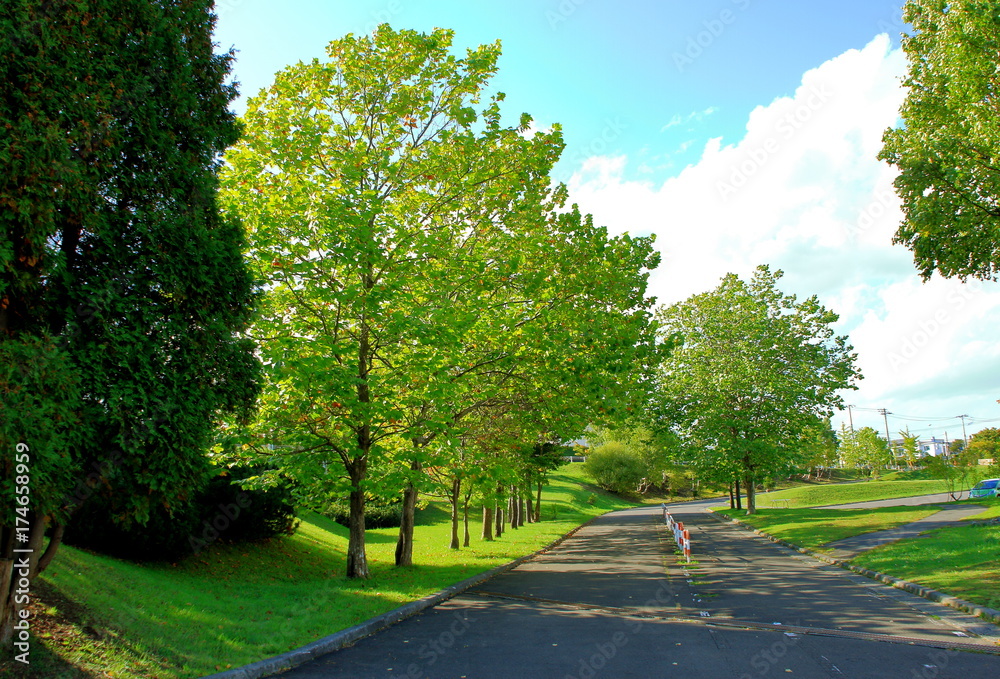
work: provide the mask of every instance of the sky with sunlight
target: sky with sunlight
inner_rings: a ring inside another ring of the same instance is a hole
[[[503,51],[493,88],[506,94],[503,109],[509,125],[527,111],[539,129],[561,124],[567,146],[554,177],[568,185],[572,199],[614,233],[653,234],[664,261],[651,278],[650,293],[665,305],[711,289],[730,271],[747,278],[759,263],[784,271],[781,288],[800,297],[815,296],[841,316],[835,330],[850,337],[865,378],[844,399],[852,408],[854,425],[886,430],[880,408],[887,409],[890,435],[905,427],[922,437],[962,437],[962,414],[969,434],[1000,423],[1000,336],[1000,284],[919,279],[908,250],[891,242],[902,213],[892,188],[894,170],[876,159],[884,129],[896,124],[907,60],[899,49],[902,0],[702,0],[508,0],[492,3],[446,0],[217,0],[216,43],[237,51],[234,75],[242,93],[237,112],[287,64],[325,57],[325,45],[344,34],[368,34],[380,23],[427,32],[438,26],[455,30],[455,51],[500,39]],[[834,417],[834,426],[847,421],[847,410]]]

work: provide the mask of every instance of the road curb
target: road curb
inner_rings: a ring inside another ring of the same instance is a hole
[[[201,679],[261,679],[292,669],[321,656],[340,649],[437,605],[553,549],[580,530],[610,512],[606,512],[588,520],[539,550],[487,571],[463,580],[440,591],[394,609],[354,626],[325,637],[288,652],[240,667],[205,676]]]
[[[718,514],[712,510],[707,510],[708,514],[718,521],[732,524],[794,551],[804,554],[821,561],[862,575],[924,598],[979,617],[994,624],[1000,624],[1000,610],[983,606],[886,574],[857,566],[845,561],[833,558],[808,548],[798,546],[759,530],[737,519]]]

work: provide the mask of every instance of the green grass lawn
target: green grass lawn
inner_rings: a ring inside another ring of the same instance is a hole
[[[905,497],[945,492],[948,490],[946,483],[940,480],[895,480],[891,481],[866,481],[838,484],[816,485],[802,486],[770,493],[758,493],[757,498],[757,506],[761,508],[769,507],[772,500],[787,499],[791,508],[812,507]]]
[[[1000,518],[1000,498],[996,499],[989,499],[967,500],[957,504],[979,504],[988,508],[981,513],[966,518],[964,521],[979,521],[997,518]]]
[[[932,531],[922,537],[898,541],[858,555],[851,563],[926,586],[978,604],[1000,609],[1000,525],[957,525]],[[763,509],[751,517],[738,510],[716,510],[721,514],[734,518],[790,543],[822,552],[826,544],[843,538],[896,527],[933,514],[938,507],[904,507],[871,509],[829,509],[823,508]],[[977,500],[951,504],[980,504],[987,508],[964,521],[976,522],[1000,517],[1000,501]]]
[[[506,532],[490,544],[479,539],[479,514],[470,517],[471,548],[449,550],[450,528],[446,511],[433,504],[420,513],[415,533],[414,568],[398,569],[392,566],[397,529],[369,530],[367,540],[371,579],[361,582],[344,578],[347,529],[319,515],[306,516],[295,536],[255,544],[219,545],[177,564],[135,564],[63,546],[42,580],[70,600],[84,605],[96,619],[94,625],[103,629],[105,657],[95,661],[93,642],[84,638],[68,644],[39,641],[45,644],[38,656],[55,655],[49,676],[154,677],[195,677],[280,654],[539,549],[596,515],[632,505],[586,484],[579,463],[555,471],[543,495],[542,522]],[[100,673],[74,675],[71,665],[83,666]]]
[[[1000,525],[968,525],[938,529],[921,538],[904,540],[886,545],[858,556],[852,563],[932,588],[984,606],[1000,610]],[[996,508],[992,512],[994,516],[999,514]]]
[[[897,507],[874,509],[817,509],[811,508],[787,509],[760,509],[755,515],[746,516],[744,511],[726,509],[716,511],[793,544],[822,551],[822,546],[830,542],[861,534],[890,529],[916,521],[937,512],[937,508]]]

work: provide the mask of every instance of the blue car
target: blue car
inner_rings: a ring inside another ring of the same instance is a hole
[[[982,481],[975,486],[970,492],[969,499],[996,497],[1000,497],[1000,479],[995,478]]]

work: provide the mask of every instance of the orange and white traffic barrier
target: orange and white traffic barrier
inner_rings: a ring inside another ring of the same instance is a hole
[[[691,561],[691,552],[689,531],[684,528],[683,522],[676,522],[667,509],[665,504],[661,504],[664,522],[668,529],[673,533],[674,539],[678,549],[682,551],[688,563]]]

